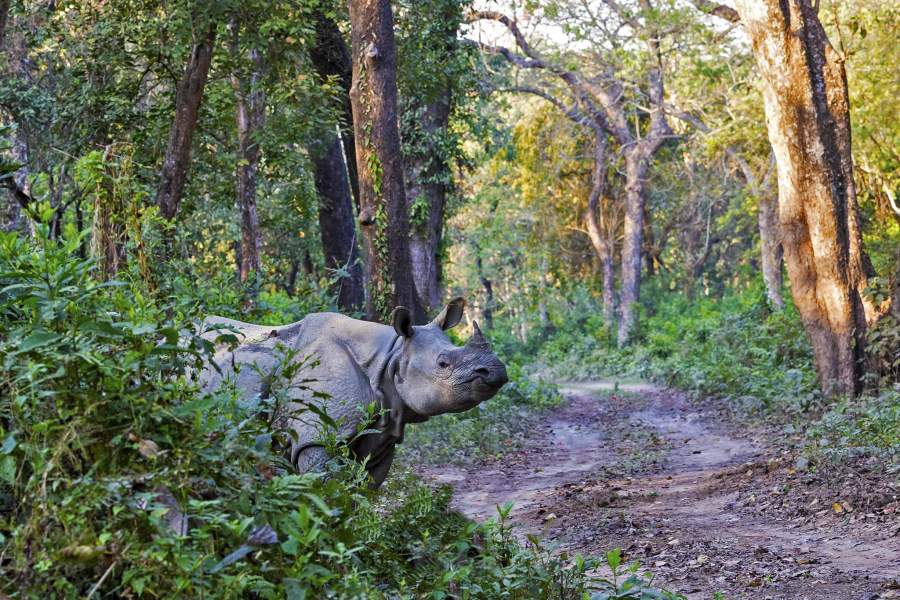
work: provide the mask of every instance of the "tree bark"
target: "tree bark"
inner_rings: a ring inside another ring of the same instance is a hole
[[[484,275],[483,262],[480,254],[480,250],[476,248],[476,267],[479,279],[485,292],[485,301],[482,312],[487,330],[493,329],[494,322],[493,317],[494,301],[493,282]]]
[[[313,66],[321,78],[326,79],[332,77],[337,78],[344,92],[341,102],[341,115],[340,131],[346,171],[355,204],[359,208],[359,189],[358,174],[355,159],[356,153],[350,92],[352,84],[352,63],[350,53],[337,23],[318,10],[315,24],[316,41],[309,53]]]
[[[362,310],[365,301],[362,270],[359,258],[350,187],[340,138],[335,132],[329,139],[323,141],[324,148],[314,148],[312,154],[315,184],[318,194],[318,219],[326,268],[343,274],[335,282],[333,291],[336,295],[339,308],[347,313]]]
[[[652,158],[672,132],[666,119],[664,108],[664,87],[657,31],[652,30],[648,41],[649,49],[657,59],[657,64],[649,69],[647,90],[650,107],[650,124],[647,136],[633,142],[625,153],[625,165],[626,169],[624,235],[622,254],[621,307],[618,334],[618,345],[623,346],[630,340],[637,318],[636,305],[639,300],[640,291],[645,201],[645,180]],[[619,141],[628,143],[627,139],[623,138]]]
[[[783,252],[780,240],[778,218],[778,201],[777,196],[769,194],[759,197],[758,210],[758,223],[760,238],[760,253],[762,274],[766,289],[767,297],[772,306],[778,310],[785,308],[782,293],[783,276],[782,278]]]
[[[216,33],[215,23],[211,23],[204,35],[203,39],[194,45],[183,75],[177,87],[175,105],[175,115],[172,126],[168,145],[162,166],[156,200],[161,214],[165,219],[172,220],[178,212],[186,183],[190,160],[192,141],[197,124],[200,105],[210,69]]]
[[[419,148],[414,156],[407,156],[405,160],[408,186],[407,197],[410,204],[410,214],[418,219],[411,227],[410,249],[412,272],[420,304],[426,313],[435,312],[441,305],[441,269],[439,253],[443,230],[444,212],[446,204],[448,181],[450,177],[449,166],[434,143],[433,137],[446,130],[449,122],[451,103],[449,91],[422,108],[420,126],[424,135],[428,137],[425,148]]]
[[[241,217],[241,253],[240,282],[251,282],[251,299],[255,299],[258,288],[261,264],[260,253],[261,244],[257,208],[257,189],[260,152],[259,137],[265,124],[266,108],[265,90],[262,80],[265,69],[264,57],[258,49],[253,48],[248,51],[252,65],[249,77],[245,79],[237,73],[232,73],[231,82],[235,97],[235,115],[238,144],[237,153],[238,162],[236,170],[237,180],[237,202]],[[231,51],[237,60],[237,31]]]
[[[10,0],[0,0],[0,49],[1,51],[5,40],[5,35],[10,5]]]
[[[625,152],[625,168],[626,172],[625,191],[625,207],[623,241],[621,264],[621,298],[620,319],[618,333],[618,343],[621,347],[628,342],[637,319],[636,304],[639,300],[643,241],[644,193],[644,182],[648,166],[648,158],[637,148]]]
[[[598,213],[601,209],[600,202],[606,189],[606,153],[607,147],[605,133],[601,130],[595,130],[592,165],[592,185],[585,214],[585,220],[589,238],[597,256],[601,272],[604,319],[610,333],[615,332],[616,326],[616,307],[613,253],[613,248],[609,231],[604,228],[602,223],[598,221]]]
[[[794,299],[811,340],[820,385],[825,395],[854,394],[860,391],[867,317],[860,290],[866,285],[866,260],[863,252],[852,167],[848,93],[842,61],[830,44],[810,0],[738,0],[735,7],[749,36],[761,78],[769,139],[775,154],[778,173],[779,214],[785,258]]]
[[[316,43],[310,53],[314,68],[322,79],[337,77],[346,92],[341,104],[341,112],[345,123],[341,130],[341,138],[336,132],[324,135],[322,141],[310,148],[318,200],[318,218],[326,268],[347,273],[335,282],[333,291],[337,298],[338,307],[345,312],[353,312],[363,309],[365,297],[362,266],[359,262],[359,257],[353,198],[358,194],[358,182],[356,178],[355,147],[353,132],[345,126],[353,127],[349,95],[352,67],[349,52],[339,29],[334,21],[319,12],[316,25]]]
[[[366,312],[370,319],[385,322],[394,306],[407,306],[416,314],[421,314],[411,273],[408,239],[409,228],[397,112],[396,59],[392,12],[389,0],[350,0],[349,7],[352,34],[353,84],[350,92],[356,140],[356,157],[360,190],[360,223],[362,227],[366,260],[367,286]]]

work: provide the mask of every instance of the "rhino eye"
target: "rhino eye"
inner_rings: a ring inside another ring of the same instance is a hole
[[[444,368],[448,368],[450,365],[448,361],[444,358],[443,357],[438,359],[438,366],[443,369]]]

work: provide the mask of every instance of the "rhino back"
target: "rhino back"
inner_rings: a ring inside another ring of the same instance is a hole
[[[306,359],[307,365],[296,376],[296,384],[289,388],[287,395],[294,403],[294,417],[287,419],[302,443],[316,438],[320,427],[319,419],[312,413],[303,411],[303,403],[316,402],[322,406],[331,418],[341,423],[340,436],[350,436],[358,429],[364,414],[362,408],[376,399],[374,388],[376,372],[395,338],[392,327],[361,321],[334,313],[313,313],[298,322],[282,326],[255,325],[221,317],[210,317],[204,321],[204,337],[213,340],[232,328],[241,342],[234,350],[223,344],[216,352],[213,360],[220,367],[218,371],[209,364],[199,378],[204,391],[211,392],[227,381],[233,381],[237,389],[247,397],[266,392],[266,380],[275,370],[281,357],[275,346],[280,343],[297,351],[297,359]],[[316,392],[329,396],[327,400],[316,397]],[[212,327],[228,327],[217,331],[207,331]]]

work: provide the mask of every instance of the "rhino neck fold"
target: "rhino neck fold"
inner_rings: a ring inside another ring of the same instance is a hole
[[[427,420],[427,416],[419,414],[409,408],[397,389],[395,383],[404,341],[403,337],[397,336],[392,343],[372,382],[381,415],[376,426],[396,443],[402,443],[405,424],[409,422],[421,422]]]

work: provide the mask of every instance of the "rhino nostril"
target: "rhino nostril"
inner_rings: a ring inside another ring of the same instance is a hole
[[[486,378],[490,375],[490,371],[486,368],[480,367],[481,368],[476,368],[474,371],[475,374],[481,377]]]

